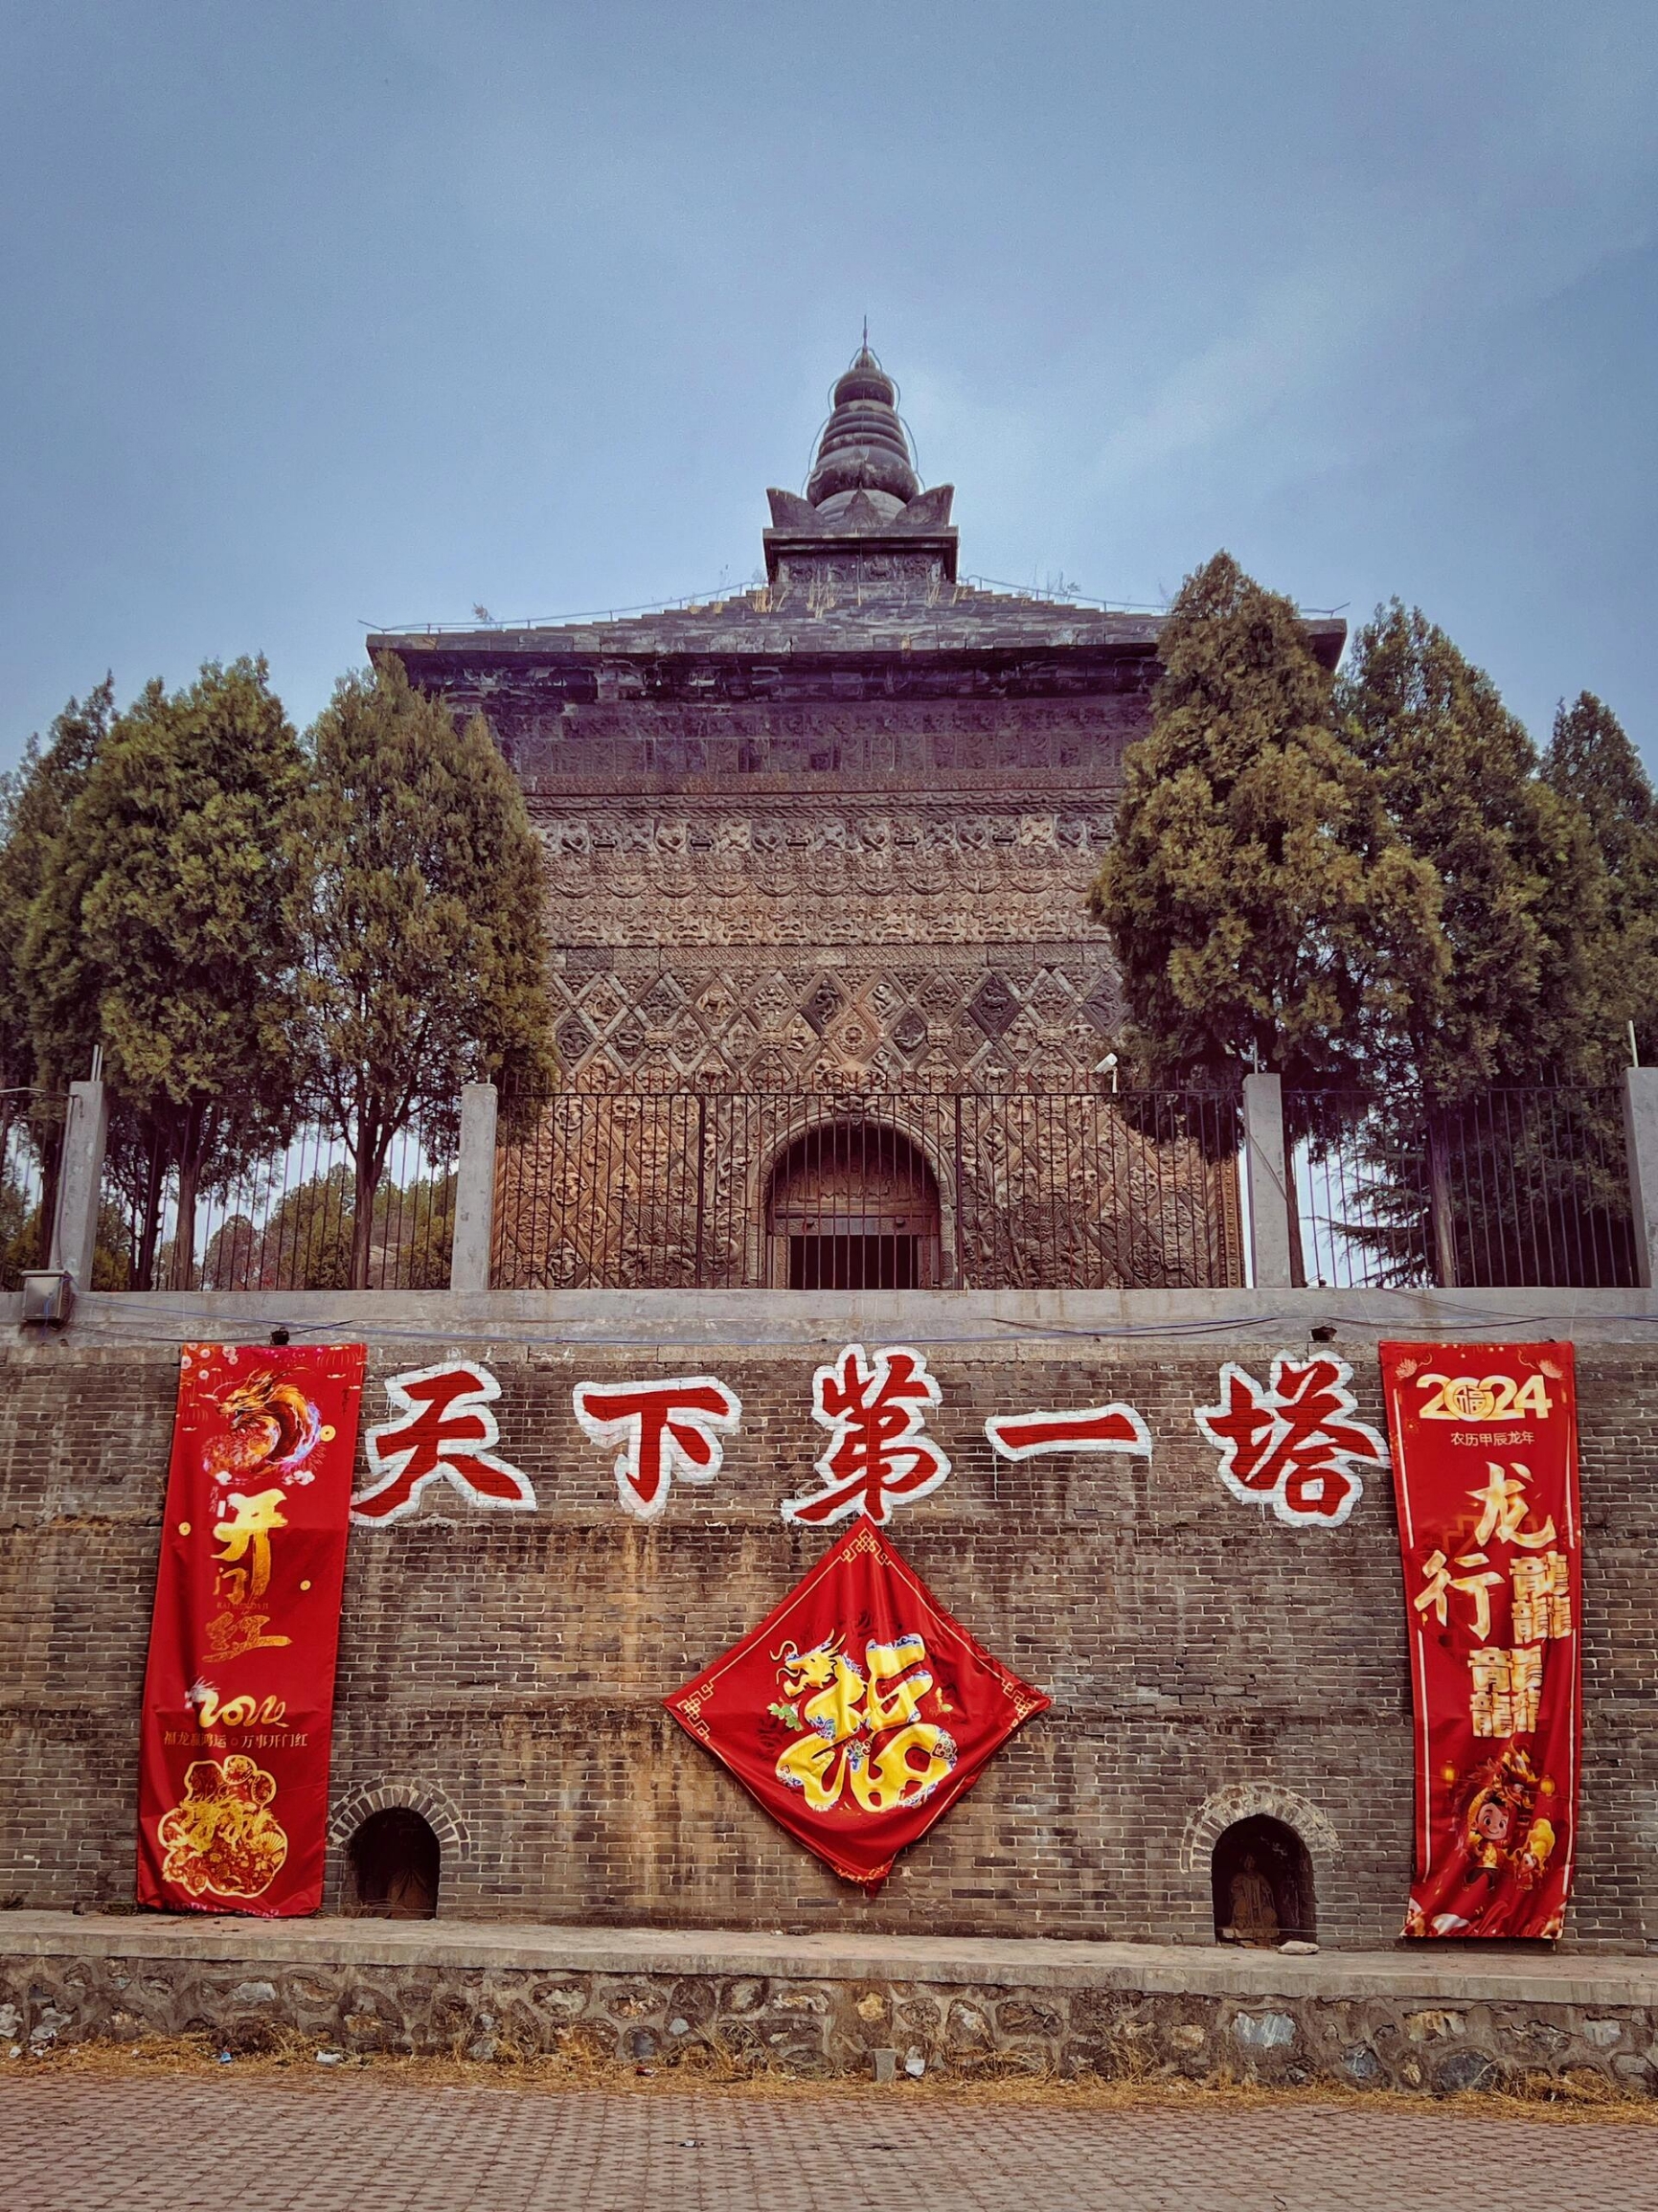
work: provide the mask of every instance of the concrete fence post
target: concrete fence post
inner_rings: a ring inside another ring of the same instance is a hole
[[[1256,1288],[1281,1288],[1292,1286],[1291,1241],[1282,1081],[1277,1075],[1258,1074],[1246,1075],[1243,1084],[1244,1149],[1247,1165],[1249,1225],[1254,1282]]]
[[[463,1086],[450,1285],[452,1290],[488,1290],[490,1287],[498,1098],[494,1084],[474,1083]]]
[[[1640,1287],[1651,1288],[1658,1280],[1658,1067],[1628,1067],[1624,1072],[1624,1112],[1636,1264]]]
[[[79,1288],[87,1289],[92,1284],[108,1121],[107,1100],[102,1081],[86,1081],[70,1084],[50,1246],[49,1266],[68,1271]]]

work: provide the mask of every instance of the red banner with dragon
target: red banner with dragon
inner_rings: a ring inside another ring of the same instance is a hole
[[[365,1354],[362,1345],[271,1348],[184,1346],[141,1724],[138,1902],[162,1908],[276,1917],[313,1913],[321,1903],[335,1667],[352,1472]]]
[[[663,1702],[693,1737],[724,1763],[774,1819],[846,1880],[873,1888],[885,1880],[897,1851],[916,1840],[969,1788],[1011,1733],[1052,1701],[996,1660],[946,1611],[870,1518],[861,1516],[770,1615],[721,1658]]]
[[[1393,1452],[1412,1661],[1416,1744],[1416,1867],[1404,1932],[1417,1937],[1557,1938],[1574,1871],[1580,1749],[1580,1532],[1573,1347],[1567,1342],[1504,1345],[1383,1344],[1379,1347]]]

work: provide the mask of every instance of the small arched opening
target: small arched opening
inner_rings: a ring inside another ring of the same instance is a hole
[[[800,1290],[935,1288],[941,1278],[941,1212],[937,1179],[916,1144],[886,1123],[861,1119],[829,1123],[806,1131],[788,1146],[773,1169],[765,1204],[770,1283]]]
[[[1254,1814],[1225,1828],[1215,1843],[1212,1859],[1214,1923],[1217,1940],[1270,1947],[1287,1940],[1315,1941],[1316,1924],[1312,1863],[1306,1846],[1292,1826],[1268,1814]]]
[[[392,1807],[374,1813],[353,1832],[347,1851],[352,1878],[352,1909],[363,1917],[427,1918],[436,1916],[441,1868],[440,1841],[429,1823],[418,1813],[406,1807]]]

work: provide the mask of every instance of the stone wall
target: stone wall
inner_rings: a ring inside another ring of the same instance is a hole
[[[432,1300],[372,1347],[365,1418],[384,1417],[383,1377],[467,1346],[501,1377],[502,1452],[534,1478],[536,1515],[477,1515],[442,1483],[405,1523],[352,1532],[340,1660],[329,1898],[339,1899],[343,1842],[357,1810],[376,1801],[420,1805],[444,1837],[442,1914],[561,1922],[1212,1940],[1209,1848],[1222,1821],[1265,1810],[1296,1826],[1313,1859],[1320,1941],[1349,1947],[1394,1940],[1409,1877],[1412,1739],[1395,1516],[1385,1478],[1337,1531],[1290,1529],[1228,1496],[1192,1420],[1228,1357],[1263,1373],[1274,1351],[1305,1348],[1305,1324],[1187,1337],[1157,1302],[1073,1299],[1043,1334],[1032,1301],[885,1300],[709,1295],[698,1342],[617,1325],[640,1343],[561,1341],[552,1301],[476,1300],[465,1311]],[[872,1899],[845,1886],[777,1829],[658,1704],[770,1609],[825,1545],[779,1519],[825,1443],[809,1413],[812,1366],[854,1336],[922,1345],[943,1387],[932,1426],[955,1461],[948,1482],[894,1521],[895,1540],[941,1598],[992,1652],[1054,1698]],[[137,1721],[180,1335],[216,1334],[204,1307],[94,1301],[85,1335],[9,1349],[0,1379],[0,1900],[52,1907],[131,1897]],[[1658,1936],[1658,1740],[1653,1733],[1656,1353],[1599,1340],[1580,1349],[1586,1612],[1584,1813],[1571,1943],[1633,1950]],[[725,1379],[746,1408],[716,1483],[675,1490],[663,1520],[646,1527],[621,1512],[611,1469],[574,1423],[573,1382],[704,1372]],[[992,1460],[982,1425],[990,1413],[1131,1401],[1151,1425],[1153,1458]],[[1382,1420],[1374,1353],[1356,1331],[1346,1340],[1366,1419]],[[598,1334],[623,1303],[569,1301]]]
[[[1421,1988],[1380,1991],[1320,1961],[1317,1974],[1298,1975],[1267,1960],[1246,1974],[1206,1974],[1195,1957],[1178,1989],[1158,1973],[1142,1983],[1070,1961],[1022,1978],[1018,1963],[989,1958],[919,1975],[904,1957],[820,1965],[765,1958],[589,1965],[552,1949],[534,1963],[423,1956],[420,1942],[307,1944],[274,1954],[250,1928],[247,1956],[226,1958],[222,1941],[174,1957],[102,1943],[97,1922],[79,1922],[59,1950],[9,1951],[0,1917],[0,2054],[38,2053],[97,2037],[120,2042],[196,2034],[236,2054],[265,2050],[296,2036],[339,2055],[422,2054],[495,2062],[546,2056],[652,2068],[683,2065],[811,2077],[982,2076],[1314,2083],[1443,2095],[1475,2088],[1649,2093],[1658,2080],[1658,2014],[1646,1982],[1552,2002],[1522,1971],[1510,1991]]]

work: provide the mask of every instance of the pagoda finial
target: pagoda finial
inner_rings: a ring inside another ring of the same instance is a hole
[[[869,348],[867,314],[859,353],[833,386],[831,418],[824,430],[805,498],[816,509],[836,496],[860,490],[884,495],[899,508],[917,496],[921,487],[912,460],[908,440],[896,409],[897,387]]]

